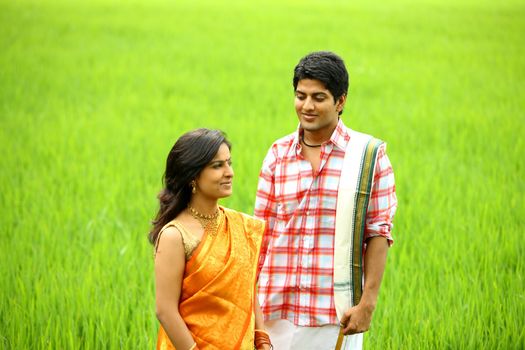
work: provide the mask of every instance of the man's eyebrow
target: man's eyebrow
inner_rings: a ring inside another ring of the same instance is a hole
[[[324,95],[322,96],[327,96],[327,93],[322,91],[320,91],[312,93],[313,96]],[[298,90],[296,90],[295,93],[298,94],[306,95],[306,93],[302,91]]]

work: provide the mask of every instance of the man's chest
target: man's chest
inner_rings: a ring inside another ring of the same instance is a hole
[[[275,175],[275,198],[277,203],[278,215],[284,218],[289,218],[293,215],[308,214],[311,210],[315,210],[319,213],[326,211],[335,211],[340,176],[343,164],[343,159],[344,155],[334,154],[321,161],[322,165],[317,173],[313,172],[311,164],[309,160],[304,158],[297,158],[279,163],[276,168]]]

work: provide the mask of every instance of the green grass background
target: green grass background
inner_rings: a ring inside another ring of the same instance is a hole
[[[308,0],[242,1],[0,1],[0,276],[0,349],[152,349],[158,325],[155,317],[152,250],[146,239],[150,221],[155,214],[165,158],[172,144],[183,132],[198,127],[223,128],[232,140],[236,175],[234,195],[223,204],[251,214],[260,163],[273,140],[294,130],[297,122],[293,109],[292,71],[299,58],[312,50],[333,50],[345,59],[351,78],[349,97],[343,118],[347,125],[386,140],[395,172],[399,204],[394,231],[396,241],[389,253],[387,268],[372,326],[365,338],[365,349],[516,349],[525,347],[524,235],[525,5],[522,1],[312,1]]]

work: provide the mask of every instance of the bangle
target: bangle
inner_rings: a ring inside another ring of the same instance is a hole
[[[269,339],[269,333],[264,330],[260,329],[255,329],[255,335],[259,334],[263,334],[267,336]]]
[[[195,343],[187,350],[198,350],[197,343]]]
[[[265,345],[269,345],[271,350],[272,348],[273,350],[273,346],[271,343],[269,335],[266,331],[259,329],[255,329],[255,331],[254,344],[256,349],[259,349],[260,346]]]

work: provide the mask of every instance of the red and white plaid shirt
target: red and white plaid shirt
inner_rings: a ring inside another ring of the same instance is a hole
[[[338,323],[333,296],[333,278],[335,225],[338,185],[346,147],[350,136],[341,118],[330,139],[321,146],[321,160],[318,172],[314,174],[310,163],[302,155],[299,141],[300,129],[293,133],[278,140],[273,144],[264,160],[260,174],[255,206],[255,216],[265,220],[267,224],[259,262],[259,300],[266,320],[277,319],[286,319],[299,326],[318,326]],[[383,145],[378,152],[373,185],[366,220],[364,241],[371,237],[381,235],[388,239],[390,245],[393,241],[391,235],[392,222],[397,206],[393,171]]]

